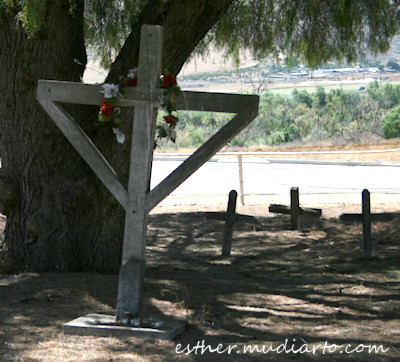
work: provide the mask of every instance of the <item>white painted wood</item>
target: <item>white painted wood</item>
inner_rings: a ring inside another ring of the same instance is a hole
[[[120,321],[124,315],[141,318],[141,309],[145,259],[144,255],[148,212],[208,160],[257,116],[259,96],[213,93],[191,92],[180,92],[176,97],[177,109],[184,110],[210,111],[236,114],[231,121],[212,137],[168,177],[150,192],[150,180],[154,146],[156,113],[164,90],[159,88],[159,81],[162,51],[162,27],[145,25],[142,28],[138,74],[138,87],[127,89],[123,97],[118,97],[115,106],[124,107],[135,107],[134,114],[128,190],[126,190],[109,164],[76,122],[60,108],[59,104],[68,103],[100,105],[103,99],[100,86],[68,82],[48,81],[39,81],[37,93],[38,100],[57,125],[109,190],[117,199],[126,211],[122,260],[120,273],[116,317]]]
[[[248,95],[198,92],[188,91],[181,91],[176,97],[177,109],[191,111],[202,111],[232,113],[237,114],[257,102],[258,96]],[[54,102],[91,105],[99,105],[104,98],[102,92],[101,85],[95,85],[64,81],[42,80],[38,80],[38,92],[42,95]],[[151,102],[156,105],[160,105],[160,100],[164,92],[163,89],[157,88],[143,92],[138,83],[138,87],[127,87],[123,96],[116,99],[115,106],[122,107],[131,107],[142,104],[142,102]]]
[[[196,111],[233,113],[237,114],[240,113],[245,113],[247,110],[254,114],[254,107],[256,103],[258,105],[259,97],[254,95],[229,94],[221,93],[212,93],[188,91],[180,92],[176,97],[177,105],[177,109],[181,110]],[[258,114],[258,106],[255,113]]]
[[[152,158],[154,146],[156,114],[155,104],[151,103],[144,103],[135,107],[134,114],[128,191],[129,195],[129,206],[126,214],[121,269],[119,279],[118,298],[116,316],[118,320],[122,320],[126,311],[134,317],[140,317],[141,310],[145,257],[145,249],[148,211],[146,207],[146,199],[150,186]],[[144,26],[142,29],[139,60],[137,89],[142,93],[155,92],[159,86],[162,50],[162,30],[160,26]]]
[[[237,157],[238,159],[238,163],[239,181],[240,196],[241,204],[244,205],[245,205],[244,196],[244,186],[243,167],[243,157],[240,153]]]
[[[42,80],[38,80],[38,92],[40,95],[52,100],[54,102],[76,104],[95,105],[99,106],[104,99],[104,95],[101,93],[102,89],[101,85],[95,85],[64,81]],[[137,87],[126,87],[124,96],[120,96],[116,99],[115,106],[122,107],[131,107],[142,104],[144,102],[151,102],[157,105],[160,103],[160,98],[162,95],[162,89],[156,89],[152,92],[147,92],[145,93]]]

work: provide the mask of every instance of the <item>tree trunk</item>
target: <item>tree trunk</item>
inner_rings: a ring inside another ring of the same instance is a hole
[[[0,190],[9,190],[7,198],[0,195],[0,209],[7,214],[7,226],[5,232],[5,243],[10,270],[55,271],[67,271],[90,270],[104,272],[117,272],[120,264],[124,217],[124,211],[73,148],[36,101],[36,87],[38,79],[48,79],[78,81],[84,70],[74,59],[86,65],[83,32],[83,0],[71,16],[68,0],[48,2],[47,15],[41,31],[34,39],[28,39],[23,31],[16,30],[14,14],[4,13],[0,22],[0,38],[3,42],[0,59],[6,72],[0,76],[0,107],[2,111],[0,122],[2,168],[0,178]],[[176,74],[200,40],[227,9],[233,0],[200,0],[193,2],[185,0],[163,1],[151,0],[143,13],[140,22],[136,25],[111,70],[109,79],[116,79],[137,63],[138,48],[141,24],[163,24],[165,33],[163,66]],[[124,109],[125,120],[121,127],[128,138],[124,145],[117,144],[109,124],[96,123],[98,107],[69,107],[69,111],[113,166],[123,182],[127,180],[130,148],[131,112]]]
[[[0,60],[5,72],[1,72],[0,81],[1,95],[0,99],[1,119],[0,125],[1,143],[2,178],[7,180],[17,191],[18,196],[1,211],[7,213],[7,224],[5,232],[5,245],[9,255],[17,269],[44,270],[58,270],[73,269],[77,264],[76,249],[80,249],[82,226],[86,219],[80,204],[91,202],[85,188],[80,187],[81,181],[89,172],[88,167],[78,157],[63,135],[61,134],[36,101],[36,87],[38,79],[50,79],[78,81],[83,73],[84,67],[74,62],[75,58],[82,64],[87,63],[83,35],[83,1],[71,15],[69,11],[69,1],[64,1],[48,1],[47,12],[42,29],[33,39],[28,39],[24,31],[16,28],[15,15],[9,12],[2,12],[0,26],[1,51]]]

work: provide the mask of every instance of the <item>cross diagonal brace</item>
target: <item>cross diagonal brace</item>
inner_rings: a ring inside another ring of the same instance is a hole
[[[128,206],[128,193],[116,174],[112,167],[93,143],[87,136],[78,124],[55,103],[56,102],[51,96],[51,88],[47,87],[45,81],[39,81],[37,95],[38,101],[54,121],[70,142],[99,178],[102,182],[114,196],[125,210]]]
[[[149,210],[153,208],[181,184],[242,130],[257,116],[259,96],[229,94],[190,92],[182,92],[177,99],[177,109],[182,110],[212,111],[217,112],[238,113],[233,119],[223,127],[165,179],[152,190],[148,194],[146,200],[146,209]]]

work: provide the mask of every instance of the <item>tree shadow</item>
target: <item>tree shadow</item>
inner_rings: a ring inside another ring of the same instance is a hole
[[[383,345],[390,350],[372,357],[381,360],[399,358],[400,340],[398,329],[400,302],[398,261],[400,256],[399,227],[394,223],[380,223],[374,236],[373,251],[376,256],[368,260],[363,259],[357,243],[360,237],[360,228],[329,219],[322,220],[320,229],[292,230],[286,216],[258,219],[262,227],[251,224],[235,224],[231,257],[221,257],[224,222],[206,219],[202,213],[150,215],[148,233],[144,290],[144,315],[162,319],[176,319],[187,323],[187,329],[173,342],[150,343],[137,339],[99,339],[102,353],[118,358],[127,353],[137,353],[150,359],[174,360],[179,359],[216,361],[235,360],[321,360],[367,359],[371,357],[366,351],[345,355],[339,351],[323,355],[321,349],[315,353],[243,353],[244,346],[280,346],[287,340],[288,347],[299,348],[306,343],[311,347],[325,343],[340,345]],[[39,344],[54,343],[60,334],[64,323],[88,313],[115,314],[118,276],[89,273],[46,273],[0,276],[0,344],[0,357],[26,356],[27,350],[39,348]],[[96,337],[75,338],[64,336],[64,340],[78,350]],[[193,348],[203,341],[210,348],[237,346],[231,354]],[[189,354],[174,352],[179,344]]]
[[[156,240],[150,241],[149,245],[160,245],[163,251],[150,249],[147,260],[157,260],[155,265],[148,264],[148,285],[153,284],[155,289],[166,268],[170,268],[173,285],[170,286],[194,316],[204,316],[199,320],[193,320],[191,325],[197,326],[196,333],[187,332],[178,338],[179,343],[193,341],[199,329],[204,331],[209,341],[226,341],[230,343],[243,343],[247,341],[259,341],[282,342],[287,338],[301,335],[308,343],[322,341],[312,330],[317,326],[323,326],[330,334],[329,343],[344,344],[368,344],[385,343],[394,347],[392,352],[398,356],[399,341],[394,330],[390,331],[384,340],[376,334],[363,332],[362,323],[369,327],[377,323],[381,328],[398,320],[396,311],[400,309],[399,296],[399,283],[396,278],[398,269],[399,245],[393,231],[394,224],[387,224],[379,237],[374,236],[375,253],[380,256],[368,259],[363,259],[357,243],[361,236],[359,226],[350,227],[335,220],[327,219],[321,220],[321,230],[308,230],[292,231],[287,217],[283,216],[259,220],[264,227],[259,231],[249,224],[235,225],[231,257],[220,257],[220,248],[223,232],[223,223],[203,219],[201,213],[175,215],[155,215],[150,224],[160,232]],[[333,331],[338,326],[354,331],[349,335],[338,337]],[[229,330],[228,336],[206,333],[208,329]],[[391,234],[392,242],[382,235]],[[365,359],[365,355],[359,354],[357,358]],[[155,298],[164,298],[160,294]],[[389,242],[392,248],[387,248]]]

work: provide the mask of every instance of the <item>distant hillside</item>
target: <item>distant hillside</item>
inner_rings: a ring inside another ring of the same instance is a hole
[[[222,52],[211,49],[207,55],[203,57],[201,56],[195,56],[185,64],[180,73],[180,77],[184,77],[195,74],[204,73],[216,73],[227,72],[237,70],[231,59],[224,57]],[[393,39],[390,50],[386,54],[382,54],[376,57],[372,55],[367,55],[367,63],[371,63],[371,65],[378,66],[378,64],[386,65],[389,60],[394,60],[400,64],[400,35]],[[258,64],[261,69],[267,64],[271,64],[275,62],[271,60],[262,61],[261,62],[254,59],[249,52],[241,54],[239,69],[250,68]],[[332,67],[341,67],[340,64],[333,64]],[[341,66],[348,66],[347,63]]]
[[[237,70],[231,59],[224,57],[223,53],[214,49],[210,49],[209,53],[205,56],[195,56],[186,63],[179,74],[180,78],[184,78],[195,74],[231,72]],[[101,68],[98,61],[94,60],[90,60],[88,64],[83,78],[86,83],[102,83],[106,77],[107,71]],[[375,58],[371,54],[368,58],[371,62],[380,63],[385,66],[389,60],[394,60],[400,64],[400,35],[393,39],[390,51]],[[253,68],[259,65],[258,68],[264,68],[266,63],[272,63],[272,61],[266,61],[260,62],[254,59],[249,52],[244,52],[240,58],[240,62],[239,69],[246,69]]]
[[[195,56],[187,62],[185,64],[182,69],[180,73],[180,77],[184,77],[190,75],[202,73],[215,73],[233,70],[237,67],[233,64],[232,59],[225,57],[221,51],[218,51],[213,48],[211,48],[207,54],[203,56]],[[244,52],[240,57],[240,63],[239,68],[244,68],[256,65],[260,62],[254,59],[249,52]]]
[[[386,64],[390,59],[396,60],[399,64],[400,62],[400,35],[397,35],[393,40],[391,44],[391,47],[388,53],[380,55],[376,58],[378,59],[384,64]]]

